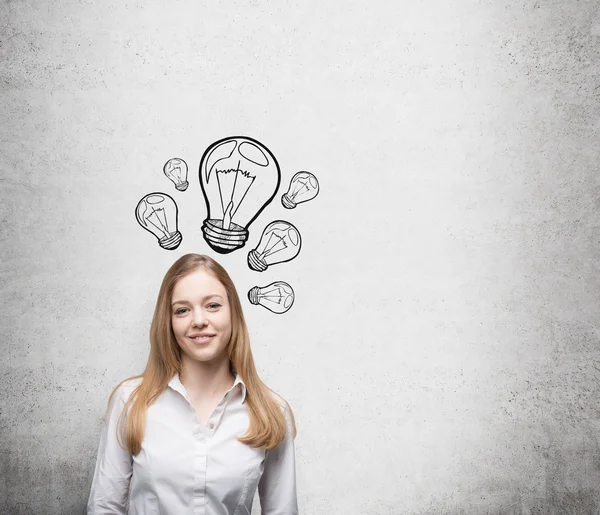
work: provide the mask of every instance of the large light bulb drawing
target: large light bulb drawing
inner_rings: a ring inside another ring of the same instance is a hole
[[[175,187],[178,191],[185,191],[188,187],[189,184],[187,180],[188,170],[188,165],[183,159],[177,158],[170,158],[165,164],[163,168],[164,175],[174,183]]]
[[[295,174],[291,180],[287,193],[282,196],[281,201],[283,206],[289,209],[295,208],[297,204],[309,201],[316,197],[319,191],[319,184],[317,179],[311,172],[302,171]]]
[[[280,281],[276,281],[262,288],[257,286],[253,287],[248,293],[249,301],[254,305],[260,305],[273,312],[278,314],[282,314],[288,311],[293,305],[295,298],[294,290],[288,283]]]
[[[279,165],[271,152],[259,142],[251,138],[238,136],[222,139],[209,146],[202,156],[199,172],[201,186],[207,207],[207,216],[202,227],[205,239],[212,249],[223,254],[229,253],[243,247],[248,237],[248,227],[273,199],[279,186],[281,177]]]
[[[269,265],[289,261],[297,256],[301,247],[301,237],[299,232],[293,225],[288,222],[278,220],[269,224],[263,232],[259,245],[248,254],[248,264],[251,269],[262,272],[267,269]]]
[[[168,195],[158,192],[153,192],[142,198],[138,204],[135,211],[137,222],[144,228],[156,236],[161,247],[168,250],[173,250],[177,248],[182,240],[182,236],[177,227],[178,211],[175,201]]]

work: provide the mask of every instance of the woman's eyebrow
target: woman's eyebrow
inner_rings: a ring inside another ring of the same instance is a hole
[[[224,298],[220,295],[216,294],[210,294],[201,298],[201,301],[205,301],[211,298],[216,297],[222,299]],[[190,304],[190,302],[186,300],[177,300],[172,303],[172,306],[175,306],[177,304]]]

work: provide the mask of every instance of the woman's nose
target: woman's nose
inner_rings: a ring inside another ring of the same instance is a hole
[[[206,324],[206,318],[202,310],[197,310],[196,312],[195,310],[193,324],[198,327],[201,327]]]

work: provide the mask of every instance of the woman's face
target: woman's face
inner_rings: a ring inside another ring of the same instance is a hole
[[[223,358],[231,337],[231,313],[226,291],[222,283],[211,274],[203,269],[199,269],[182,278],[176,283],[171,300],[171,318],[174,335],[182,351],[182,360],[189,359],[204,362],[209,362]]]

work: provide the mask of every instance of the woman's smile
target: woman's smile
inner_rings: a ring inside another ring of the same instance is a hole
[[[211,341],[216,335],[213,333],[202,333],[200,334],[194,334],[189,336],[190,339],[197,343],[207,343]]]

